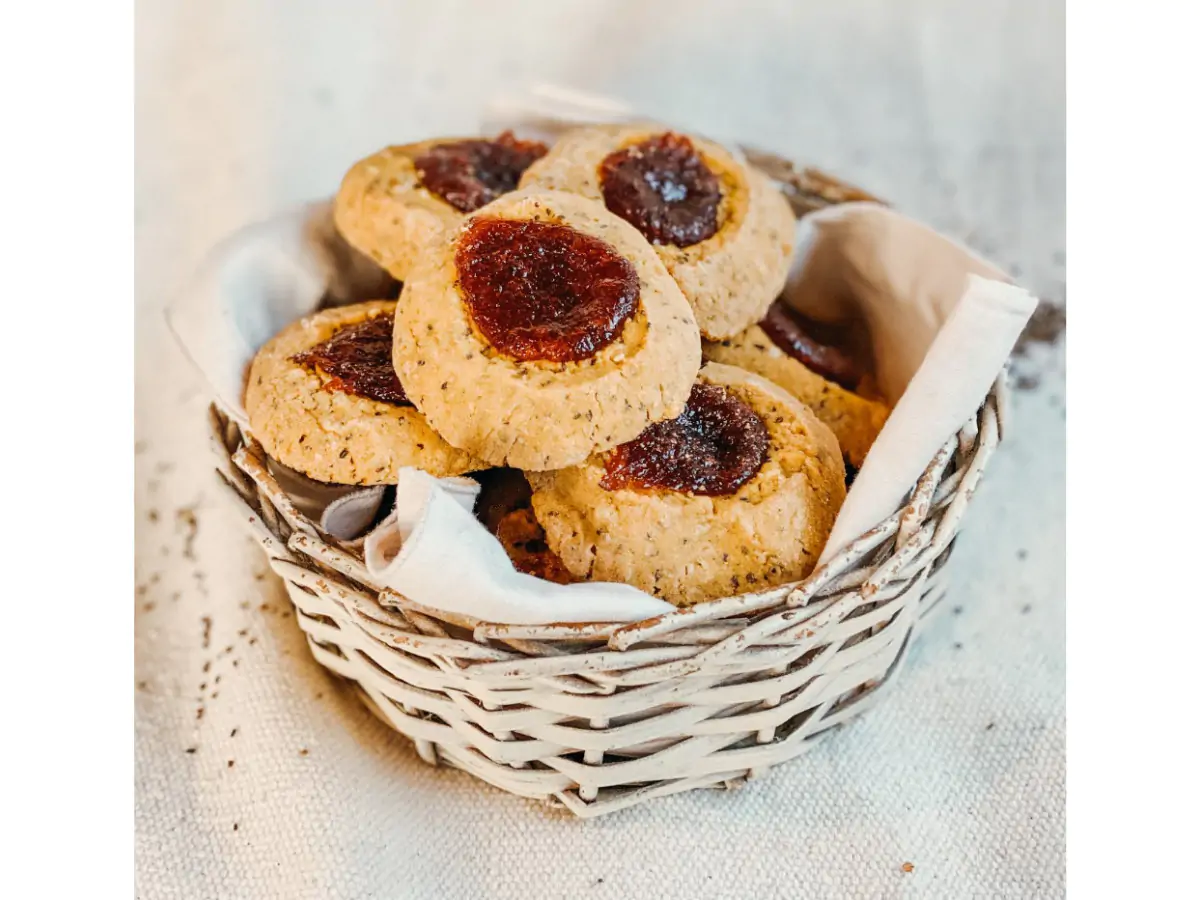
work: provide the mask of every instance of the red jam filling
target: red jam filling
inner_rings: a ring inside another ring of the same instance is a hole
[[[493,140],[468,140],[435,145],[413,161],[422,185],[463,213],[474,211],[502,195],[515,189],[524,170],[548,151],[541,142],[517,140],[509,130]]]
[[[718,231],[718,213],[721,197],[720,182],[687,137],[667,132],[611,154],[599,165],[603,198],[608,209],[633,225],[654,244],[688,247],[710,237]]]
[[[676,491],[708,496],[733,494],[756,474],[766,460],[769,441],[766,425],[751,407],[721,386],[698,382],[693,388],[683,413],[675,419],[651,425],[637,438],[616,448],[608,457],[600,486],[607,490],[634,488]]]
[[[843,329],[807,318],[780,300],[775,300],[759,325],[774,344],[814,372],[848,390],[854,391],[865,373],[852,356],[836,345],[844,341]]]
[[[300,365],[319,370],[331,379],[323,388],[398,406],[411,406],[395,372],[392,357],[394,314],[384,313],[358,323],[342,327],[327,340],[293,357],[292,361]]]
[[[482,217],[471,222],[460,240],[455,258],[461,293],[476,327],[498,351],[516,360],[566,362],[587,359],[614,340],[638,303],[640,283],[635,267],[605,242],[563,225]]]

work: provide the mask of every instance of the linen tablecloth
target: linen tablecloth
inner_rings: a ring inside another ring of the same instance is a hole
[[[383,3],[241,2],[140,5],[137,12],[137,307],[136,873],[139,897],[448,897],[1057,897],[1064,887],[1064,356],[1058,333],[1065,294],[1063,12],[1038,0],[963,5],[949,0],[866,0],[737,4],[708,2]],[[1012,435],[989,469],[956,550],[954,587],[941,616],[924,631],[891,699],[805,756],[734,792],[696,792],[587,822],[483,786],[462,773],[428,767],[310,659],[282,589],[217,498],[210,479],[203,389],[167,338],[159,310],[216,241],[234,228],[302,200],[328,195],[353,160],[389,142],[468,133],[493,90],[528,80],[546,80],[625,97],[639,106],[820,165],[877,193],[998,262],[1049,303],[1016,364]]]

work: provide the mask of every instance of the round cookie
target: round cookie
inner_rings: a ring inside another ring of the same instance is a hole
[[[734,337],[722,341],[704,343],[704,358],[713,362],[740,367],[763,377],[786,390],[806,405],[832,430],[848,463],[856,469],[861,468],[868,451],[885,423],[890,411],[885,404],[863,396],[869,377],[857,371],[842,353],[805,333],[803,320],[778,300],[771,308],[762,326],[754,325]]]
[[[333,206],[337,228],[351,245],[374,260],[395,277],[403,281],[415,261],[434,242],[462,222],[464,216],[516,187],[523,169],[546,152],[544,143],[519,141],[508,131],[491,140],[475,138],[441,138],[400,146],[390,146],[356,163],[345,176]]]
[[[391,366],[395,301],[374,301],[320,311],[288,326],[258,351],[249,369],[245,400],[252,432],[271,457],[317,481],[342,484],[381,484],[394,482],[400,468],[413,466],[440,477],[482,469],[486,464],[444,442],[407,398]]]
[[[539,471],[571,465],[635,437],[649,424],[680,413],[700,364],[700,339],[692,310],[654,251],[634,228],[592,201],[565,193],[520,191],[505,196],[478,211],[412,271],[401,296],[396,320],[395,365],[407,392],[432,425],[451,444],[494,464]]]
[[[677,134],[651,123],[580,128],[565,134],[544,157],[530,165],[521,178],[520,187],[569,191],[604,203],[611,211],[633,223],[649,239],[694,309],[702,335],[714,340],[731,336],[760,319],[784,285],[793,248],[794,218],[786,199],[765,175],[737,160],[721,146],[701,138]]]
[[[682,417],[652,426],[636,440],[570,469],[530,475],[533,507],[550,547],[576,577],[587,580],[627,582],[681,607],[804,578],[815,565],[845,496],[843,461],[833,434],[803,404],[770,382],[735,367],[709,364],[702,369]]]

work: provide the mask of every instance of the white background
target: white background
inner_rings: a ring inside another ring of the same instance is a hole
[[[1020,369],[1040,384],[1015,394],[1013,435],[990,468],[956,552],[957,583],[943,618],[926,633],[890,701],[800,759],[733,794],[701,793],[672,798],[586,824],[477,784],[463,774],[429,769],[309,660],[284,598],[215,498],[207,476],[203,390],[167,339],[159,310],[216,240],[242,224],[300,200],[330,194],[350,162],[388,142],[470,132],[484,102],[497,90],[528,80],[547,80],[621,96],[647,111],[752,142],[837,172],[978,249],[1052,303],[1065,302],[1063,12],[1045,0],[975,3],[936,0],[813,2],[276,3],[271,2],[140,4],[136,37],[137,557],[135,611],[137,879],[141,896],[620,897],[1050,897],[1062,895],[1064,874],[1064,348],[1038,348]],[[212,620],[210,645],[202,646],[205,615]]]

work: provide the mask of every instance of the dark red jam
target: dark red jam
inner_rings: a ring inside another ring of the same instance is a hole
[[[586,359],[612,342],[636,307],[639,295],[639,280],[635,267],[605,242],[563,225],[482,217],[471,222],[460,241],[455,257],[461,294],[479,331],[498,351],[514,359],[565,362]]]
[[[515,189],[524,170],[548,151],[541,142],[517,140],[509,130],[493,140],[468,140],[435,145],[413,161],[422,185],[462,212],[472,212],[502,195]]]
[[[775,300],[759,325],[774,344],[811,370],[853,392],[863,378],[864,372],[852,356],[836,345],[845,341],[844,329],[807,318],[780,300]]]
[[[708,496],[733,494],[756,474],[766,460],[769,441],[766,425],[753,409],[721,386],[698,382],[693,388],[683,413],[675,419],[651,425],[637,438],[616,448],[608,458],[600,486],[607,490],[634,488],[678,491]]]
[[[297,364],[320,370],[331,379],[323,388],[399,406],[411,406],[395,372],[392,357],[394,314],[384,313],[358,323],[342,327],[327,340],[291,358]]]
[[[667,132],[611,154],[599,165],[604,202],[610,211],[629,222],[654,244],[688,247],[710,237],[718,230],[718,212],[721,199],[720,181],[708,166],[687,137]]]

